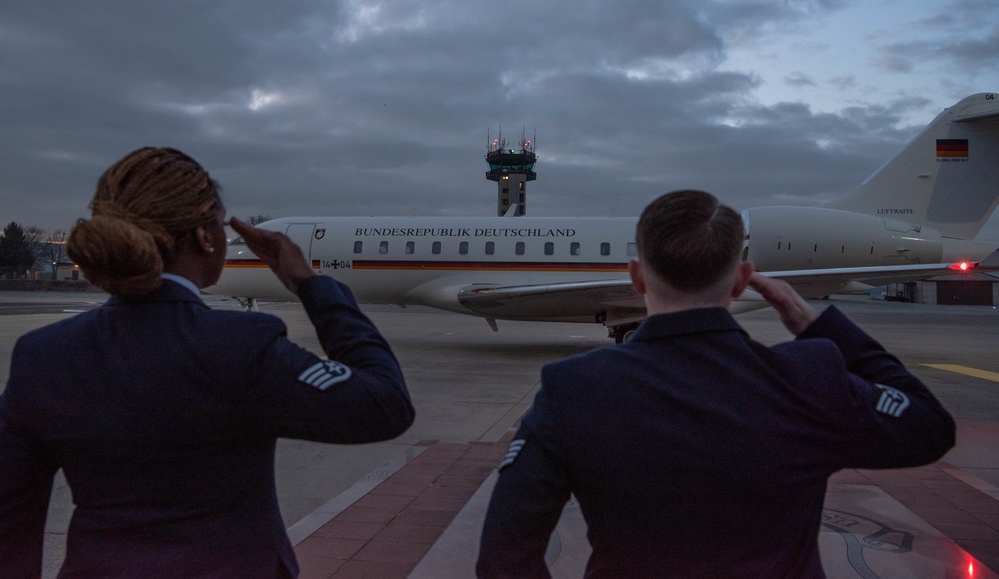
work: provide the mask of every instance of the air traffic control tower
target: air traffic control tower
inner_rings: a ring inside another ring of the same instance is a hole
[[[526,215],[526,183],[535,180],[537,176],[533,169],[537,159],[533,143],[522,134],[519,149],[508,148],[506,140],[501,135],[489,143],[485,157],[490,168],[486,175],[487,180],[498,182],[498,198],[497,211],[499,216],[505,216],[514,205],[513,217]]]

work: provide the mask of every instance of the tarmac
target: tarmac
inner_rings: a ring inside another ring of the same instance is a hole
[[[483,320],[421,308],[364,307],[385,335],[401,362],[418,413],[410,431],[390,442],[351,446],[280,440],[276,468],[280,505],[305,578],[356,577],[438,579],[473,577],[478,538],[498,463],[522,414],[528,409],[539,386],[539,368],[546,362],[611,343],[599,325],[499,322],[499,333],[492,332]],[[950,577],[999,577],[999,363],[999,309],[976,306],[942,306],[847,299],[814,302],[819,308],[833,302],[881,342],[927,384],[958,421],[958,444],[939,462],[915,469],[842,471],[831,478],[820,530],[820,551],[829,578]],[[24,332],[103,303],[103,294],[0,292],[0,387],[5,386],[13,343]],[[546,556],[553,577],[582,577],[589,551],[584,522],[575,501],[568,502]],[[59,477],[54,488],[46,531],[44,578],[57,576],[73,501],[64,480]],[[316,337],[301,307],[294,303],[263,303],[260,309],[283,318],[292,340],[319,352]],[[739,315],[738,319],[754,338],[768,344],[791,338],[770,309]],[[211,308],[238,308],[233,300],[205,297]]]

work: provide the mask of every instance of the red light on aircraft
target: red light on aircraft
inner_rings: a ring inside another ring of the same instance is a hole
[[[978,264],[977,263],[961,262],[960,263],[950,264],[949,269],[960,271],[968,271],[977,268]]]
[[[964,558],[967,563],[966,570],[966,576],[968,579],[972,579],[977,576],[976,571],[976,562],[978,561],[968,554],[965,554]]]

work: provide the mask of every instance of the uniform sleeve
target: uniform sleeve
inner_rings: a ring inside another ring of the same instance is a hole
[[[921,381],[912,374],[877,342],[832,305],[798,338],[822,337],[833,341],[842,354],[848,371],[844,412],[840,420],[847,432],[846,443],[850,466],[858,468],[892,468],[922,465],[938,460],[955,444],[955,427],[953,418]]]
[[[48,505],[57,465],[44,446],[25,429],[17,424],[14,399],[18,393],[15,374],[18,364],[15,348],[11,379],[8,383],[6,392],[0,396],[0,577],[39,577],[41,573],[43,536]]]
[[[323,359],[291,342],[283,335],[276,337],[259,356],[264,361],[265,395],[278,436],[336,443],[361,443],[391,439],[403,433],[413,423],[414,411],[399,364],[387,343],[372,322],[361,312],[347,287],[326,276],[315,276],[305,281],[300,289],[300,298],[314,326],[327,359]]]
[[[547,433],[554,418],[553,408],[546,390],[542,388],[531,411],[525,417],[506,456],[501,463],[498,479],[490,500],[480,541],[480,549],[476,569],[479,578],[548,578],[550,575],[544,558],[549,540],[571,491],[567,473],[550,446],[546,446]]]

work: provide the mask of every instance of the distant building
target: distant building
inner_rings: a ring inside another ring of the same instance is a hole
[[[504,216],[514,207],[513,216],[526,216],[526,183],[535,180],[537,176],[533,169],[536,162],[535,145],[522,134],[518,148],[509,148],[505,139],[501,135],[489,143],[485,157],[489,166],[489,171],[485,173],[488,180],[497,182],[498,191],[497,206],[497,215]]]
[[[886,286],[885,300],[904,301],[928,304],[951,305],[979,305],[994,306],[999,305],[999,278],[987,273],[967,273],[938,276],[922,281],[890,284]]]
[[[72,262],[67,261],[63,261],[56,264],[54,279],[59,280],[71,280],[75,281],[85,279],[78,265]]]

